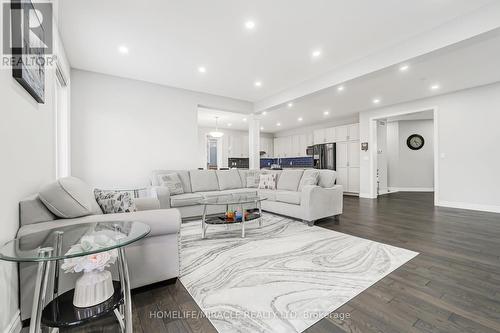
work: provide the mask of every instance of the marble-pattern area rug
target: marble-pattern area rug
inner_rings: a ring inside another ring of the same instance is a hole
[[[201,221],[182,223],[180,244],[181,266],[181,281],[207,317],[219,332],[301,332],[321,319],[418,254],[412,251],[356,237],[315,226],[310,227],[299,221],[264,213],[263,226],[259,229],[257,221],[248,222],[246,229],[246,238],[241,239],[240,224],[231,225],[228,230],[225,226],[209,226],[206,239],[201,239]]]

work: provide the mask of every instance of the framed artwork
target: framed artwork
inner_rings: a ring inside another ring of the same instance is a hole
[[[24,1],[20,2],[16,1],[12,1],[11,19],[13,40],[17,38],[22,44],[12,48],[13,63],[12,70],[14,79],[19,82],[24,89],[39,103],[44,103],[45,95],[45,60],[44,55],[45,53],[43,45],[45,38],[45,34],[41,20],[31,1]],[[37,26],[36,34],[33,31],[32,26]],[[22,10],[19,10],[19,6],[22,6]]]

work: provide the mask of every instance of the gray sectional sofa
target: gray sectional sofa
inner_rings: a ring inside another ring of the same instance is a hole
[[[302,169],[290,169],[281,171],[261,170],[263,171],[233,169],[229,170],[156,170],[152,172],[151,179],[152,189],[156,194],[162,208],[177,208],[180,212],[183,219],[197,217],[202,215],[202,207],[198,202],[205,197],[250,194],[258,194],[269,199],[262,202],[262,210],[303,220],[311,226],[318,219],[342,214],[343,206],[343,192],[342,185],[335,185],[336,175],[335,171],[330,170]],[[248,176],[257,174],[276,173],[278,178],[277,183],[277,188],[273,190],[256,188],[247,183]],[[167,186],[161,186],[163,175],[177,174],[182,182],[183,194],[171,195]],[[225,207],[211,206],[207,208],[207,214],[224,212]],[[305,185],[312,175],[317,181],[316,185]]]

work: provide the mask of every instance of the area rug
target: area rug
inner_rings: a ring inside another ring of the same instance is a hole
[[[180,244],[181,264],[181,275],[180,280],[218,332],[301,332],[321,319],[418,254],[412,251],[356,237],[315,226],[311,228],[302,222],[266,213],[263,218],[263,226],[259,228],[257,221],[248,222],[246,229],[246,238],[241,238],[240,225],[222,226],[209,226],[206,239],[201,239],[201,221],[182,223]]]

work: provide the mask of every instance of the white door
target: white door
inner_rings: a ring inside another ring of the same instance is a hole
[[[360,150],[359,141],[351,141],[346,145],[348,145],[349,167],[359,167],[360,165]]]
[[[338,185],[342,185],[343,189],[344,192],[348,191],[348,168],[346,167],[338,167],[337,165],[336,176],[336,182]]]
[[[360,187],[359,179],[360,177],[359,167],[349,167],[348,170],[348,184],[347,191],[353,193],[359,193]]]
[[[340,126],[335,128],[335,132],[336,142],[338,142],[347,141],[348,133],[348,126]]]
[[[336,145],[336,162],[337,168],[342,167],[343,167],[347,168],[348,166],[349,159],[348,152],[348,146],[347,142],[337,142]]]

